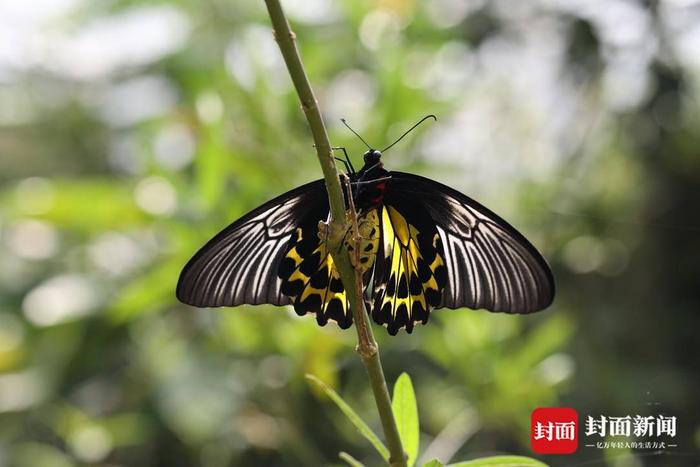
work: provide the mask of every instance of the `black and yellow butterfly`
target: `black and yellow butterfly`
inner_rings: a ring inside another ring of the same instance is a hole
[[[504,220],[477,202],[451,188],[421,176],[383,169],[380,151],[369,149],[364,155],[364,167],[355,172],[345,152],[345,163],[352,186],[352,195],[357,210],[360,235],[360,262],[364,274],[365,298],[374,321],[387,327],[393,336],[403,327],[411,333],[415,322],[427,323],[431,309],[464,307],[511,313],[530,313],[547,307],[554,298],[554,280],[547,263],[531,243]],[[315,313],[318,324],[322,326],[331,318],[342,328],[351,327],[352,317],[345,291],[326,245],[319,237],[318,222],[329,217],[329,204],[324,180],[316,180],[292,190],[264,204],[231,224],[200,249],[183,269],[177,287],[177,297],[184,303],[200,307],[234,306],[244,304],[293,305],[297,314]]]

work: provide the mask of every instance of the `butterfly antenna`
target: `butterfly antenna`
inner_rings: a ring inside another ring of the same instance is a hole
[[[340,118],[341,122],[353,133],[367,146],[370,151],[372,150],[371,146],[353,129],[350,127],[344,118]]]
[[[395,141],[387,147],[380,152],[384,152],[392,147],[400,141],[413,130],[426,120],[430,118],[435,119],[433,120],[437,121],[437,119],[435,115],[430,114],[424,117],[409,129]]]

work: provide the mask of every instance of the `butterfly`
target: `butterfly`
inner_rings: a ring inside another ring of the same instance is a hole
[[[421,120],[382,152],[369,147],[363,156],[364,166],[356,172],[345,149],[343,162],[350,180],[351,194],[344,190],[344,197],[352,196],[357,212],[360,254],[350,254],[351,258],[359,258],[367,309],[376,323],[385,326],[393,336],[402,328],[411,333],[416,323],[427,323],[432,310],[439,308],[468,308],[510,313],[532,313],[552,304],[555,289],[553,275],[545,259],[529,241],[506,221],[471,198],[445,185],[415,174],[386,170],[381,160],[383,153],[431,115]],[[352,316],[346,293],[328,247],[319,232],[319,222],[329,218],[329,203],[324,180],[315,180],[276,197],[232,223],[203,246],[185,266],[179,278],[176,295],[184,303],[199,307],[216,307],[246,304],[292,305],[298,316],[315,312],[317,324],[323,326],[331,319],[344,329],[352,325]],[[355,247],[348,232],[345,242],[349,252]]]

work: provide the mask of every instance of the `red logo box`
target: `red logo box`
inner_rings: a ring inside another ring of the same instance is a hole
[[[536,408],[531,415],[531,445],[534,452],[540,454],[570,454],[576,452],[578,445],[578,414],[576,410],[572,408]]]

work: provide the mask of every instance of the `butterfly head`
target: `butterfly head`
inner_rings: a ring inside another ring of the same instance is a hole
[[[370,167],[379,163],[382,155],[380,151],[371,149],[365,152],[363,157],[365,166]]]

